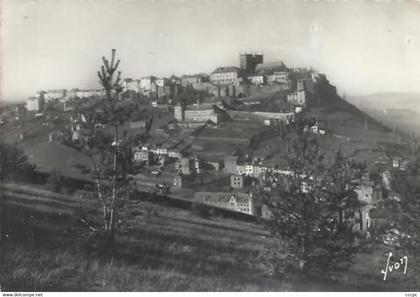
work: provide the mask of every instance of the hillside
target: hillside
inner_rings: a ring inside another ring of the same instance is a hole
[[[335,87],[331,85],[327,80],[317,85],[315,95],[316,101],[306,113],[307,117],[314,117],[318,120],[319,126],[327,131],[327,135],[318,138],[321,145],[326,152],[332,154],[340,149],[347,155],[353,157],[358,161],[368,163],[368,169],[375,170],[375,163],[383,160],[394,157],[389,155],[388,146],[403,144],[405,140],[401,135],[393,131],[386,125],[370,114],[365,112],[339,96],[336,92]]]
[[[357,256],[350,273],[337,272],[337,281],[331,281],[310,279],[298,280],[292,275],[281,278],[274,278],[266,273],[261,256],[263,250],[270,246],[271,240],[269,235],[260,224],[239,219],[212,216],[205,218],[192,213],[188,208],[169,202],[139,199],[130,200],[124,205],[122,218],[125,222],[118,237],[116,252],[112,257],[85,248],[87,228],[77,220],[82,211],[88,216],[93,215],[95,202],[85,197],[60,195],[28,186],[13,184],[2,184],[1,188],[3,195],[2,227],[8,230],[7,240],[1,250],[3,262],[0,277],[3,290],[54,291],[239,291],[269,291],[390,290],[409,290],[409,279],[393,275],[394,281],[389,283],[380,282],[380,270],[383,265],[385,251],[383,247],[377,247]]]

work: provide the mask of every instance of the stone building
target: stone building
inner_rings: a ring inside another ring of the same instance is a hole
[[[239,54],[240,68],[247,73],[254,73],[255,69],[258,64],[263,63],[263,54],[261,53],[250,53],[244,52],[246,53],[241,53]]]
[[[176,120],[180,122],[184,121],[185,117],[185,107],[179,104],[177,104],[174,108],[174,116]]]
[[[192,165],[193,161],[188,158],[185,157],[180,159],[175,162],[175,170],[183,174],[184,175],[191,175],[192,173],[193,163]]]
[[[288,102],[296,105],[305,106],[307,102],[306,101],[306,94],[303,81],[298,81],[297,84],[297,89],[292,93],[287,95],[287,100]]]
[[[26,107],[27,111],[42,111],[44,108],[44,100],[42,96],[38,97],[31,97],[27,98],[26,103]]]
[[[184,121],[187,122],[205,123],[211,121],[216,124],[218,124],[221,118],[220,113],[218,107],[212,104],[213,105],[192,105],[185,107],[180,105],[176,105],[174,109],[174,116],[177,121],[182,122]]]
[[[269,74],[267,74],[267,83],[270,84],[276,84],[274,83],[289,85],[290,83],[290,75],[288,71],[274,71]]]
[[[138,150],[134,150],[133,155],[133,160],[136,162],[145,162],[147,165],[151,163],[153,155],[150,151],[146,150],[140,150],[136,149]]]
[[[244,179],[243,175],[231,175],[230,180],[230,184],[232,188],[239,189],[243,188],[244,184]]]
[[[210,74],[210,81],[217,85],[230,84],[238,84],[242,82],[243,80],[243,71],[239,68],[235,66],[230,66],[226,67],[220,67],[218,68]]]
[[[235,211],[252,215],[256,215],[256,211],[252,194],[242,193],[237,193],[215,192],[195,192],[194,195],[194,200],[208,205],[223,208],[229,209]]]

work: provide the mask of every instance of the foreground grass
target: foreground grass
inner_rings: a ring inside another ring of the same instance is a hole
[[[392,291],[413,290],[410,280],[415,277],[409,269],[409,276],[392,275],[387,282],[383,281],[380,272],[386,260],[386,248],[375,248],[362,254],[357,255],[350,271],[338,274],[335,283],[317,279],[299,279],[292,275],[282,278],[274,278],[268,275],[260,256],[265,247],[272,243],[268,233],[260,224],[218,217],[202,218],[185,209],[159,204],[152,201],[128,201],[120,215],[124,222],[118,236],[115,252],[107,256],[97,250],[87,249],[84,235],[88,233],[86,226],[77,221],[76,216],[65,215],[62,208],[57,208],[58,214],[54,210],[55,205],[45,198],[36,200],[25,209],[24,205],[29,198],[25,196],[19,204],[9,203],[7,213],[12,214],[8,223],[8,238],[0,249],[1,260],[0,281],[3,290],[20,291],[332,291]],[[63,206],[71,203],[60,197],[64,202]],[[20,196],[14,195],[16,202]]]

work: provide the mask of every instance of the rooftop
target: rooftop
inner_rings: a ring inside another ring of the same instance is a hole
[[[288,69],[285,64],[281,61],[276,62],[262,63],[261,63],[256,66],[256,71],[257,73],[262,72],[266,73],[270,72],[279,71],[284,71],[288,70]]]
[[[249,194],[244,193],[240,193],[218,192],[197,192],[193,195],[195,199],[200,200],[204,202],[208,201],[225,202],[229,202],[232,197],[234,197],[237,202],[240,203],[248,203],[250,198]]]
[[[227,66],[225,67],[219,67],[214,71],[213,72],[213,73],[217,73],[232,72],[236,72],[240,70],[240,68],[235,66]]]
[[[189,110],[214,110],[215,108],[216,107],[212,104],[204,104],[202,105],[188,105],[186,108],[187,112]]]

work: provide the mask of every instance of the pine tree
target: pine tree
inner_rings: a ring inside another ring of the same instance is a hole
[[[294,137],[289,145],[288,153],[283,157],[289,173],[279,177],[278,186],[265,197],[264,202],[272,215],[266,224],[271,233],[276,240],[276,245],[268,252],[268,259],[272,272],[283,273],[291,271],[308,273],[316,275],[326,275],[333,272],[332,267],[346,269],[351,261],[352,256],[356,250],[355,240],[358,235],[352,230],[355,222],[355,210],[359,205],[357,195],[353,190],[351,184],[352,180],[360,178],[364,170],[362,166],[354,163],[345,158],[339,151],[332,160],[326,159],[315,137],[302,135]]]

